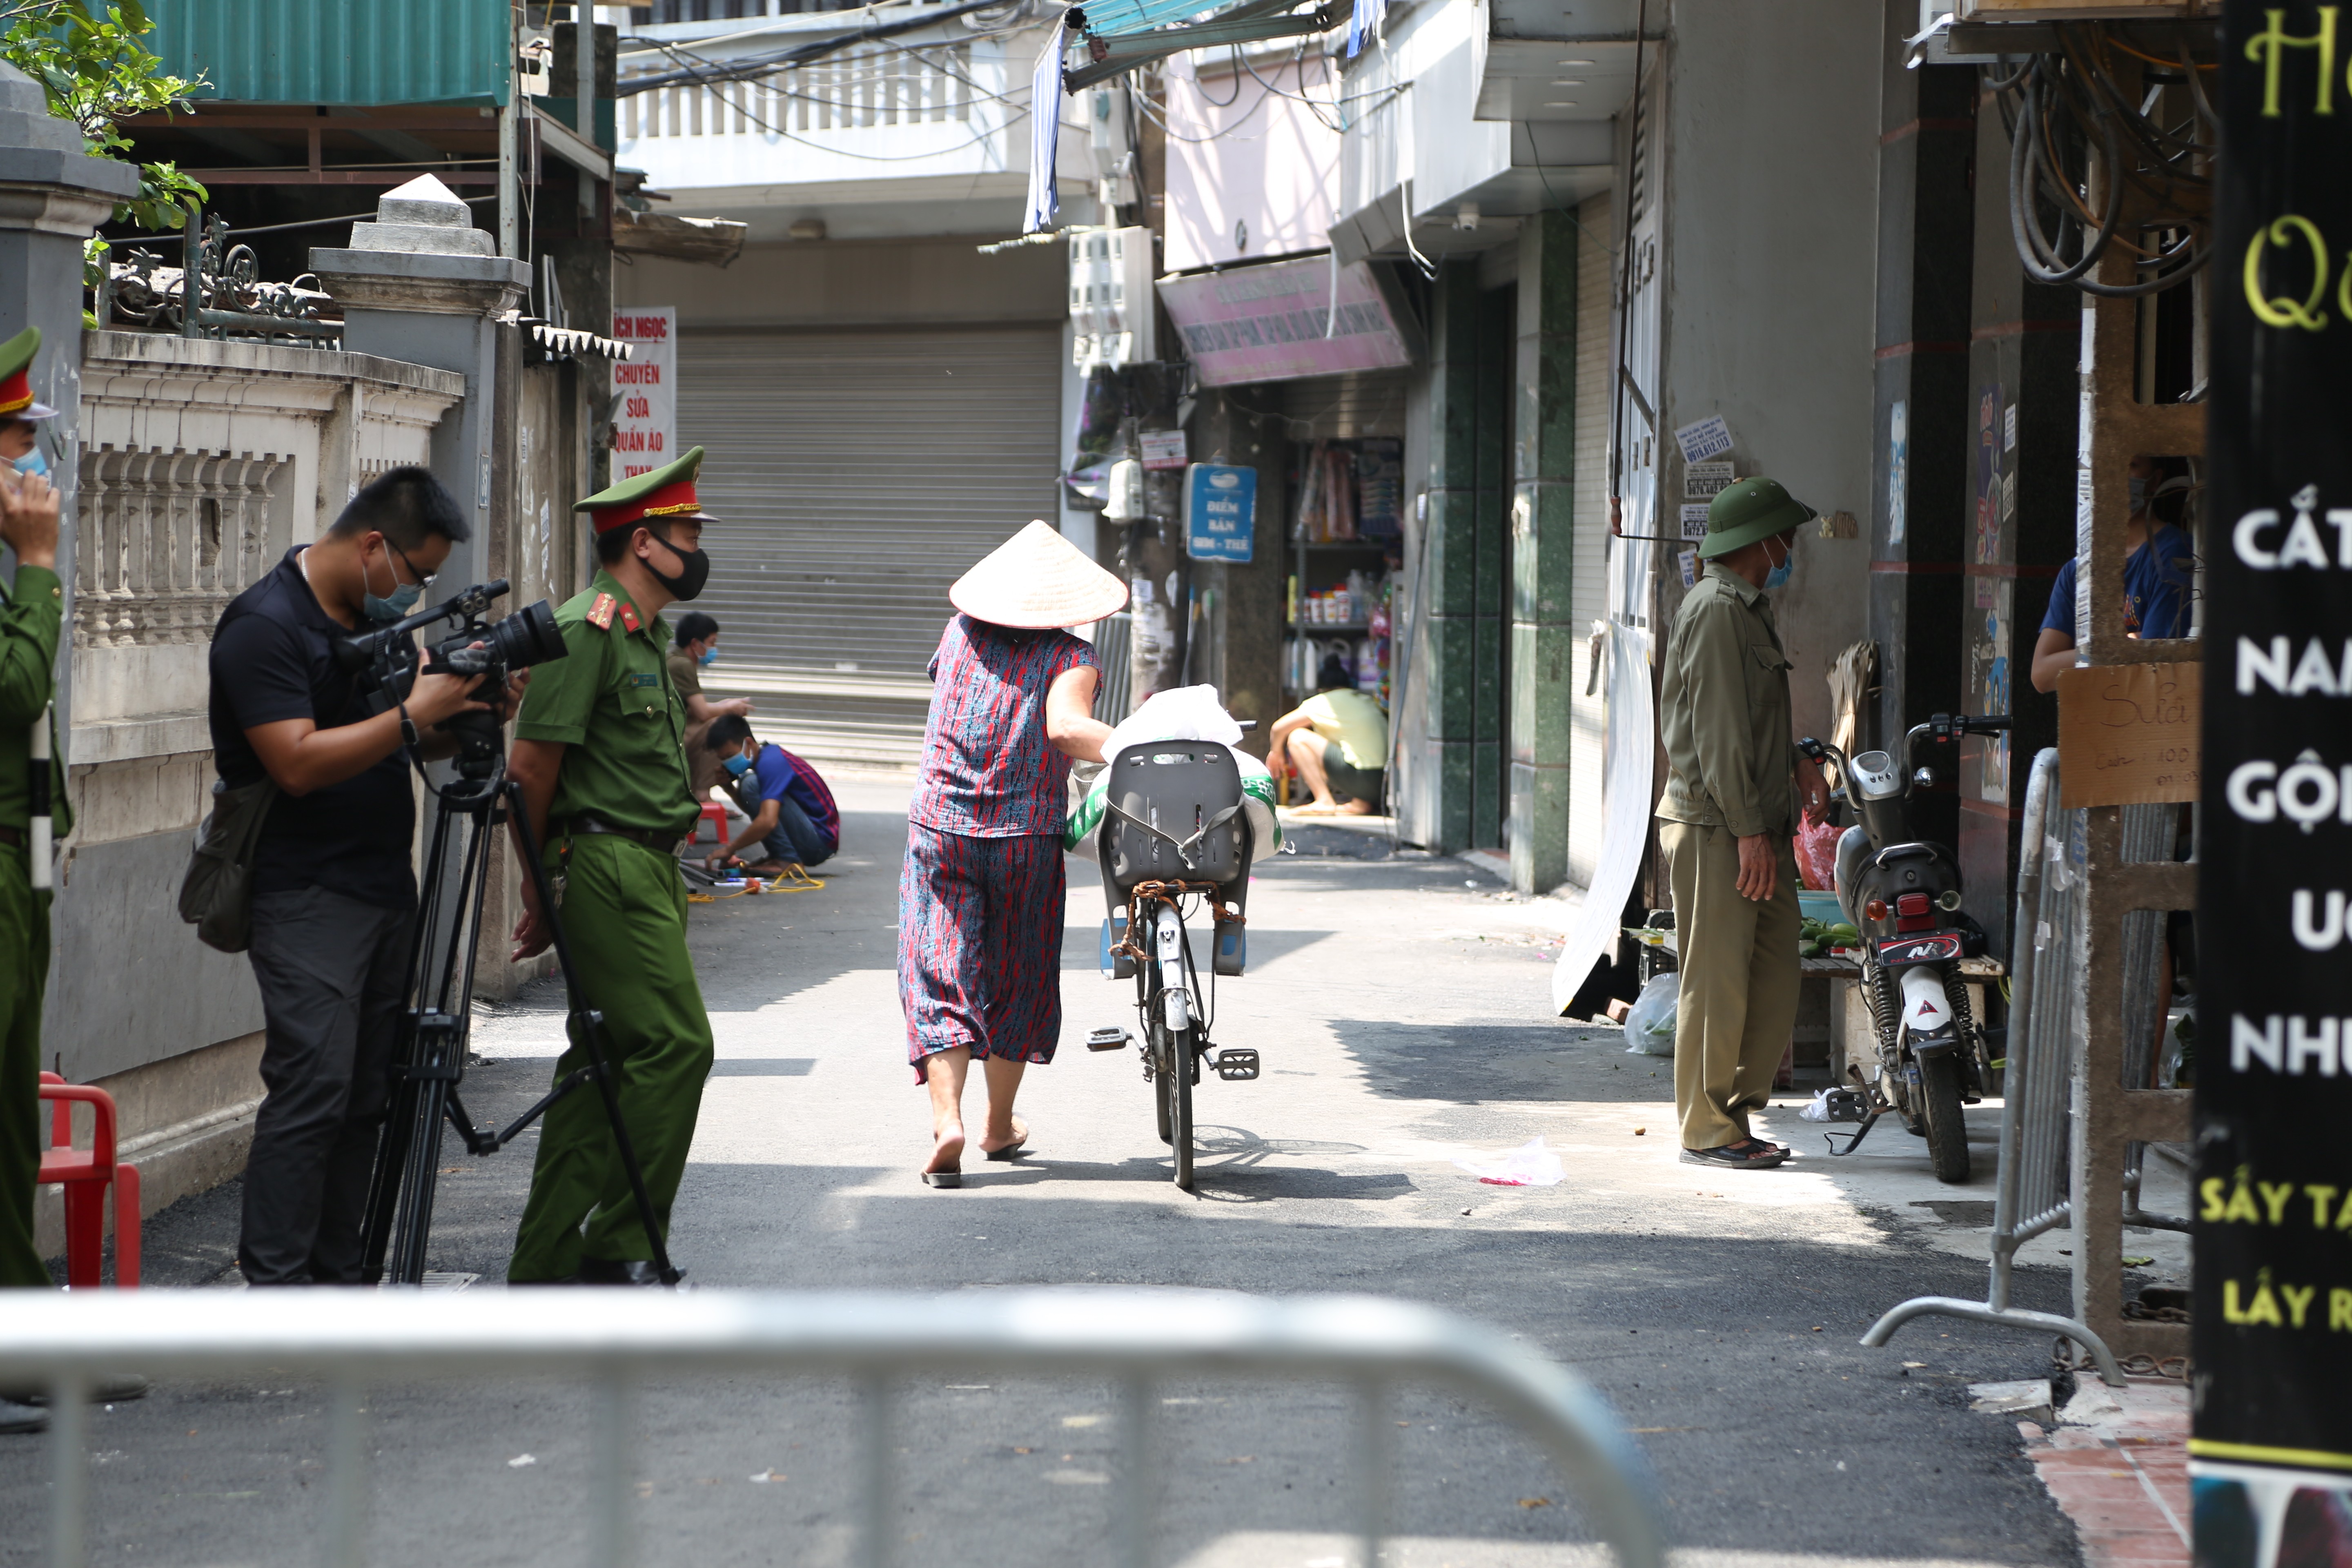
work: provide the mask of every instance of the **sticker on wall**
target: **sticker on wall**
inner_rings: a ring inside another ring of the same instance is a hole
[[[1679,563],[1683,584],[1687,589],[1695,587],[1697,580],[1697,552],[1694,550],[1686,550],[1680,552],[1677,558]]]
[[[1735,443],[1723,416],[1717,415],[1675,429],[1675,435],[1685,464],[1696,464],[1729,454]]]
[[[1682,539],[1694,542],[1703,541],[1706,533],[1710,507],[1707,503],[1686,503],[1680,507],[1680,531]]]
[[[1891,407],[1888,448],[1888,486],[1889,519],[1888,540],[1890,547],[1899,547],[1905,542],[1907,523],[1906,499],[1907,481],[1907,403],[1897,400]]]
[[[1833,510],[1820,517],[1819,537],[1822,539],[1853,539],[1859,536],[1858,521],[1853,513],[1843,510]]]
[[[1734,463],[1727,460],[1687,463],[1685,471],[1685,497],[1691,500],[1709,500],[1732,484],[1736,478]]]
[[[1181,469],[1188,462],[1187,437],[1183,429],[1172,430],[1147,430],[1139,433],[1142,467],[1148,470]]]

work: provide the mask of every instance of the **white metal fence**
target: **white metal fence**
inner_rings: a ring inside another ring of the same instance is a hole
[[[83,1392],[96,1377],[128,1365],[159,1377],[212,1377],[265,1368],[327,1379],[333,1390],[322,1556],[338,1568],[362,1563],[369,1490],[362,1401],[369,1387],[426,1376],[559,1376],[593,1384],[593,1561],[614,1568],[636,1562],[632,1508],[635,1390],[646,1378],[693,1373],[848,1375],[860,1390],[860,1563],[875,1568],[893,1562],[891,1415],[898,1384],[922,1374],[978,1373],[1109,1377],[1121,1386],[1113,1560],[1128,1568],[1149,1568],[1155,1549],[1155,1384],[1169,1378],[1213,1375],[1339,1381],[1360,1392],[1353,1466],[1361,1564],[1374,1564],[1393,1523],[1391,1388],[1403,1384],[1440,1385],[1508,1417],[1547,1449],[1622,1568],[1664,1568],[1664,1526],[1646,1468],[1603,1404],[1577,1375],[1496,1330],[1430,1308],[1362,1297],[1268,1300],[1223,1292],[1074,1289],[955,1294],[497,1291],[435,1296],[414,1292],[6,1292],[0,1301],[0,1380],[46,1380],[53,1390],[51,1563],[78,1568],[87,1562],[89,1406]]]
[[[2063,812],[2058,804],[2058,753],[2053,747],[2037,753],[2028,784],[2014,925],[2012,985],[1988,1300],[1982,1302],[1939,1297],[1914,1298],[1888,1310],[1866,1333],[1862,1343],[1877,1348],[1914,1316],[1938,1314],[2065,1335],[2089,1351],[2106,1383],[2121,1387],[2125,1380],[2116,1358],[2100,1336],[2076,1320],[2011,1306],[2010,1295],[2016,1252],[2025,1242],[2052,1228],[2071,1224],[2068,1160],[2072,1089],[2084,998],[2085,854],[2081,811]]]

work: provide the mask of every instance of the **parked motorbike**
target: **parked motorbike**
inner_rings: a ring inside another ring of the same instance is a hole
[[[1798,749],[1817,763],[1830,760],[1859,821],[1839,838],[1834,887],[1846,919],[1862,933],[1862,985],[1874,1025],[1876,1060],[1847,1064],[1851,1083],[1832,1088],[1826,1105],[1831,1121],[1861,1123],[1837,1155],[1852,1153],[1882,1116],[1893,1111],[1911,1132],[1926,1139],[1936,1176],[1946,1184],[1967,1181],[1970,1167],[1962,1108],[1981,1099],[1991,1069],[1986,1034],[1972,1014],[1959,963],[1986,951],[1986,932],[1962,910],[1963,883],[1956,856],[1947,846],[1913,839],[1905,805],[1913,788],[1933,784],[1933,768],[1914,765],[1920,744],[1954,744],[1965,734],[1995,735],[2011,730],[2010,718],[1937,715],[1906,732],[1900,763],[1885,751],[1865,751],[1848,760],[1834,746],[1806,737]]]

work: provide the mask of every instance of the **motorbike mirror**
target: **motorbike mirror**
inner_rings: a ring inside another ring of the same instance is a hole
[[[1932,787],[1935,783],[1935,774],[1933,769],[1922,766],[1914,773],[1912,780],[1915,786],[1924,788]]]

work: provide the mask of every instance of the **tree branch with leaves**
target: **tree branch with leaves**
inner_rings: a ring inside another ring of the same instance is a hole
[[[137,0],[121,0],[98,16],[86,0],[21,0],[4,10],[7,27],[0,36],[0,56],[42,87],[51,113],[75,122],[91,156],[135,163],[142,175],[140,192],[116,208],[114,219],[151,229],[175,229],[209,197],[206,188],[169,161],[140,163],[123,156],[135,147],[118,121],[157,110],[194,113],[189,94],[206,84],[202,75],[193,80],[162,73],[162,61],[140,42],[154,27]]]

